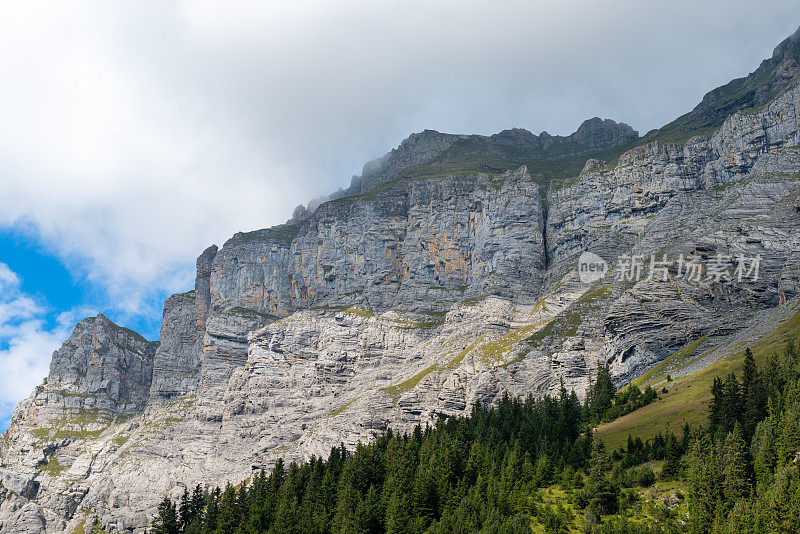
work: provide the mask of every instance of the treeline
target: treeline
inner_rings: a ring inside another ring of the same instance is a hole
[[[685,424],[681,438],[671,433],[656,436],[646,441],[629,436],[626,446],[615,452],[611,458],[619,462],[616,472],[654,460],[663,460],[661,478],[679,480],[687,484],[688,530],[697,533],[714,532],[729,533],[800,532],[800,369],[800,353],[791,339],[782,354],[769,355],[759,370],[750,348],[746,349],[741,378],[730,372],[724,379],[715,379],[712,384],[708,426],[691,429]]]
[[[592,435],[583,433],[582,407],[576,395],[562,388],[559,398],[502,399],[497,407],[474,407],[469,417],[441,419],[435,428],[416,428],[409,436],[390,432],[368,445],[360,445],[352,454],[342,447],[334,448],[327,460],[315,458],[301,464],[278,462],[269,476],[262,472],[249,483],[206,491],[196,487],[194,494],[186,493],[177,506],[166,498],[159,508],[159,515],[151,530],[152,534],[203,533],[283,533],[380,532],[397,533],[428,532],[529,532],[529,517],[540,512],[531,497],[536,488],[548,485],[565,470],[573,474],[586,468],[592,453]]]
[[[587,421],[592,423],[607,422],[632,412],[651,403],[658,398],[656,392],[649,385],[643,391],[634,384],[629,385],[620,391],[614,385],[608,365],[599,364],[596,377],[588,389],[584,405],[584,414]]]
[[[496,407],[475,406],[468,417],[441,419],[434,428],[416,428],[409,436],[388,432],[373,443],[359,446],[351,453],[343,447],[334,448],[327,460],[315,458],[301,464],[278,462],[270,474],[261,473],[237,487],[205,489],[198,486],[192,493],[186,491],[178,503],[163,499],[151,534],[325,533],[457,533],[518,534],[531,532],[532,519],[550,532],[565,532],[568,525],[582,521],[591,532],[663,532],[662,527],[647,527],[620,519],[601,524],[598,518],[619,512],[633,497],[624,488],[652,484],[656,477],[649,468],[612,471],[613,461],[586,421],[586,407],[562,386],[558,397],[523,400],[504,397]],[[557,484],[570,493],[570,503],[582,511],[577,515],[571,507],[553,506],[544,502],[538,490]]]
[[[645,441],[638,437],[634,438],[628,435],[627,446],[613,453],[612,459],[619,462],[619,468],[625,469],[651,461],[664,460],[661,476],[666,479],[674,478],[681,474],[682,465],[681,460],[682,456],[688,451],[692,441],[692,433],[689,426],[685,424],[682,436],[679,440],[675,434],[670,432],[664,435],[659,432],[656,436]]]
[[[731,374],[724,380],[716,380],[712,387],[713,399],[710,409],[710,422],[708,430],[698,434],[686,459],[689,494],[688,504],[693,532],[800,532],[800,371],[800,356],[794,343],[789,341],[782,355],[769,356],[759,371],[750,350],[746,351],[744,369],[740,380]]]
[[[566,532],[578,525],[587,533],[705,532],[800,532],[800,355],[791,342],[780,355],[770,356],[759,369],[748,349],[741,377],[732,374],[713,383],[708,426],[684,427],[681,435],[659,434],[647,440],[629,437],[626,445],[610,455],[591,429],[595,423],[657,398],[651,389],[615,391],[607,366],[600,366],[584,403],[562,386],[559,396],[525,400],[505,398],[495,407],[475,406],[469,417],[441,419],[434,428],[416,428],[409,436],[388,432],[369,445],[359,445],[353,453],[337,446],[326,461],[318,458],[286,466],[280,459],[271,473],[261,473],[237,487],[187,490],[177,504],[165,497],[150,534],[361,533],[530,533],[532,524],[543,526],[546,532]],[[685,517],[661,504],[648,504],[648,519],[642,521],[638,487],[648,487],[657,480],[651,461],[660,461],[660,479],[674,481],[685,495]],[[542,498],[542,489],[558,487],[564,504],[553,505]],[[636,522],[625,518],[639,513]]]

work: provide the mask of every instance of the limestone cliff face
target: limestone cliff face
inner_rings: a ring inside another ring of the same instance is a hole
[[[149,342],[133,331],[117,326],[101,314],[96,317],[83,320],[75,328],[71,336],[53,356],[48,377],[41,392],[41,404],[46,407],[57,405],[85,410],[100,409],[118,413],[137,413],[143,410],[148,400],[153,371],[153,359],[158,343]]]
[[[143,412],[148,403],[153,371],[153,361],[158,343],[149,342],[133,331],[117,326],[102,315],[80,321],[62,347],[54,353],[48,376],[29,398],[19,404],[14,414],[10,428],[3,437],[3,465],[0,469],[0,532],[38,532],[63,530],[66,525],[65,516],[69,517],[84,500],[86,486],[75,481],[83,480],[89,473],[92,457],[86,444],[98,437],[110,424],[129,419]],[[13,468],[7,468],[6,462],[13,458]]]
[[[540,188],[524,168],[495,177],[486,175],[450,176],[434,180],[405,179],[373,194],[345,198],[324,204],[304,224],[238,235],[226,243],[214,259],[211,278],[211,308],[216,311],[238,306],[281,316],[310,306],[359,304],[378,311],[396,307],[434,310],[443,309],[445,303],[460,300],[464,295],[481,294],[491,287],[510,292],[538,293],[544,264],[542,199]]]
[[[197,261],[197,273],[194,291],[170,296],[164,306],[161,333],[161,342],[155,354],[151,392],[152,399],[168,399],[195,392],[200,383],[201,376],[200,367],[203,360],[203,347],[210,304],[210,278],[212,262],[218,250],[217,246],[211,246],[203,252]]]
[[[761,83],[759,106],[730,114],[718,127],[677,144],[649,136],[637,147],[638,134],[625,125],[593,118],[568,138],[511,129],[492,136],[457,136],[428,131],[414,136],[379,161],[367,165],[356,190],[274,228],[236,234],[222,248],[210,247],[198,258],[195,290],[170,297],[165,304],[160,346],[99,317],[82,321],[53,359],[50,376],[16,410],[11,428],[0,441],[0,532],[68,532],[80,524],[98,524],[110,533],[142,530],[162,495],[198,483],[238,482],[281,457],[291,460],[326,454],[332,445],[369,440],[389,428],[403,431],[446,415],[464,415],[474,402],[492,403],[501,395],[540,395],[555,391],[560,381],[582,395],[599,360],[609,363],[619,385],[625,383],[694,341],[703,358],[676,374],[726,355],[778,325],[800,305],[800,89],[791,78],[794,41],[789,40],[749,83]],[[711,259],[724,256],[732,271],[737,256],[761,259],[758,279],[686,279],[673,262],[662,277],[629,281],[611,275],[589,284],[581,281],[575,266],[584,250],[600,255],[618,270],[627,256]],[[729,104],[730,88],[721,90],[692,113],[713,114],[713,102]],[[465,167],[464,153],[483,157],[478,166]],[[687,119],[664,130],[669,135],[691,123]]]

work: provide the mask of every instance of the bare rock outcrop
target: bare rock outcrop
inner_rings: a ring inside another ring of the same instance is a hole
[[[797,307],[800,286],[800,89],[797,80],[795,35],[759,67],[759,73],[710,93],[696,109],[643,140],[627,125],[590,118],[569,138],[517,129],[477,137],[421,132],[373,164],[346,194],[312,210],[300,210],[286,225],[236,234],[219,249],[210,247],[198,258],[194,291],[171,296],[165,304],[160,343],[151,343],[101,316],[80,322],[64,346],[54,354],[49,377],[16,410],[11,427],[0,440],[0,532],[71,532],[76,526],[97,524],[107,532],[141,531],[152,517],[163,494],[179,494],[186,485],[238,482],[282,456],[292,461],[327,454],[332,445],[354,447],[390,428],[405,431],[443,416],[466,415],[474,402],[494,403],[501,395],[543,395],[557,390],[561,381],[582,396],[599,361],[608,363],[619,385],[693,343],[704,347],[695,369],[778,327]],[[576,268],[583,251],[607,260],[611,272],[601,279],[582,281]],[[700,115],[716,124],[678,143],[668,137],[684,133]],[[759,259],[757,276],[738,276],[739,258]],[[749,83],[754,97],[731,110],[730,96]],[[600,150],[618,149],[619,159],[600,162]],[[629,276],[628,261],[641,261],[640,277]],[[697,278],[687,277],[686,261],[700,265]],[[484,158],[474,167],[464,167],[464,154]],[[657,260],[663,263],[657,275],[646,276]]]

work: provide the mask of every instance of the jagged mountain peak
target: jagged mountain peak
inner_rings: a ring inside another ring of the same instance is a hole
[[[800,87],[786,86],[761,108],[726,116],[725,124],[688,144],[643,143],[631,126],[596,117],[585,121],[572,136],[552,136],[515,128],[490,136],[461,136],[429,130],[414,134],[366,171],[358,190],[311,213],[299,209],[291,224],[234,235],[221,249],[211,246],[198,258],[195,291],[174,295],[165,302],[160,344],[149,342],[100,315],[83,320],[53,358],[50,375],[18,408],[11,428],[0,441],[0,532],[69,532],[92,524],[109,532],[136,532],[147,526],[164,494],[200,483],[236,484],[281,457],[290,461],[327,454],[333,444],[353,448],[390,428],[401,431],[468,413],[474,402],[490,404],[505,396],[543,395],[564,386],[582,395],[599,361],[607,362],[619,386],[665,360],[699,367],[777,325],[800,295],[800,227],[797,200],[800,189]],[[631,254],[702,258],[744,256],[761,258],[760,278],[740,284],[731,279],[689,281],[669,270],[670,278],[581,280],[575,264],[584,251],[610,261]],[[791,42],[767,70],[786,64]]]
[[[575,133],[571,134],[569,138],[582,145],[593,148],[603,148],[627,144],[638,139],[638,132],[626,123],[618,123],[611,119],[602,119],[597,117],[586,120],[582,123]]]

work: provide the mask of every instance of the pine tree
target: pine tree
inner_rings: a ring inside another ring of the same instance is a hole
[[[689,484],[688,503],[692,532],[699,533],[705,533],[710,532],[716,516],[716,508],[721,499],[721,491],[718,473],[711,442],[708,436],[702,435],[695,440],[688,459],[688,480]]]
[[[618,505],[617,500],[616,489],[610,482],[605,474],[611,469],[612,464],[601,439],[595,435],[592,440],[592,448],[589,472],[589,477],[587,485],[587,491],[590,498],[590,504],[596,515],[615,513]]]
[[[680,445],[681,447],[681,451],[684,453],[689,450],[691,443],[692,435],[692,431],[688,423],[689,422],[685,422],[682,431],[682,436]]]
[[[404,534],[409,531],[409,527],[411,519],[409,502],[408,498],[399,491],[393,491],[388,502],[386,512],[386,517],[385,521],[387,534]]]
[[[761,377],[758,371],[754,360],[752,351],[748,347],[745,352],[745,358],[741,389],[742,393],[742,404],[740,411],[742,418],[744,436],[745,440],[749,440],[753,436],[756,426],[765,416],[765,392]]]
[[[717,377],[713,381],[711,388],[712,400],[709,409],[709,420],[711,432],[722,425],[723,416],[722,418],[724,399],[724,387],[721,379]]]
[[[722,490],[727,504],[731,507],[738,500],[746,497],[749,492],[749,469],[746,446],[740,425],[736,424],[733,430],[727,434],[722,450]]]
[[[668,478],[674,477],[680,469],[681,465],[681,448],[674,434],[670,433],[666,441],[664,463],[662,469],[662,477]]]
[[[221,489],[217,487],[209,493],[205,509],[205,513],[203,529],[203,534],[213,534],[217,529],[217,524],[219,516],[219,505],[221,497]]]
[[[771,416],[758,424],[752,442],[752,453],[754,461],[754,471],[757,484],[760,489],[767,487],[772,481],[772,477],[777,461],[777,451],[775,441],[774,431]]]
[[[598,363],[597,375],[587,394],[587,406],[589,418],[595,421],[601,421],[612,407],[616,393],[616,388],[614,385],[608,365]]]
[[[176,505],[166,496],[158,506],[158,514],[153,523],[151,534],[180,534],[180,529]]]
[[[723,387],[723,400],[721,414],[721,426],[726,432],[732,430],[735,424],[740,421],[741,412],[740,411],[741,404],[740,397],[740,389],[738,381],[733,373],[730,373],[725,380]]]
[[[773,405],[779,400],[783,386],[783,379],[780,362],[778,358],[775,354],[771,354],[767,357],[764,369],[763,376],[762,376],[766,392]]]
[[[796,405],[793,409],[788,410],[783,414],[781,427],[782,427],[778,449],[778,458],[780,465],[784,465],[790,462],[794,462],[800,452],[800,405]]]
[[[236,500],[236,491],[232,485],[228,483],[221,497],[219,507],[219,514],[217,530],[218,534],[233,534],[238,526],[240,518],[240,515]]]
[[[784,352],[788,366],[792,366],[790,365],[800,361],[800,350],[798,350],[797,346],[794,339],[791,338],[786,341],[785,351]]]

